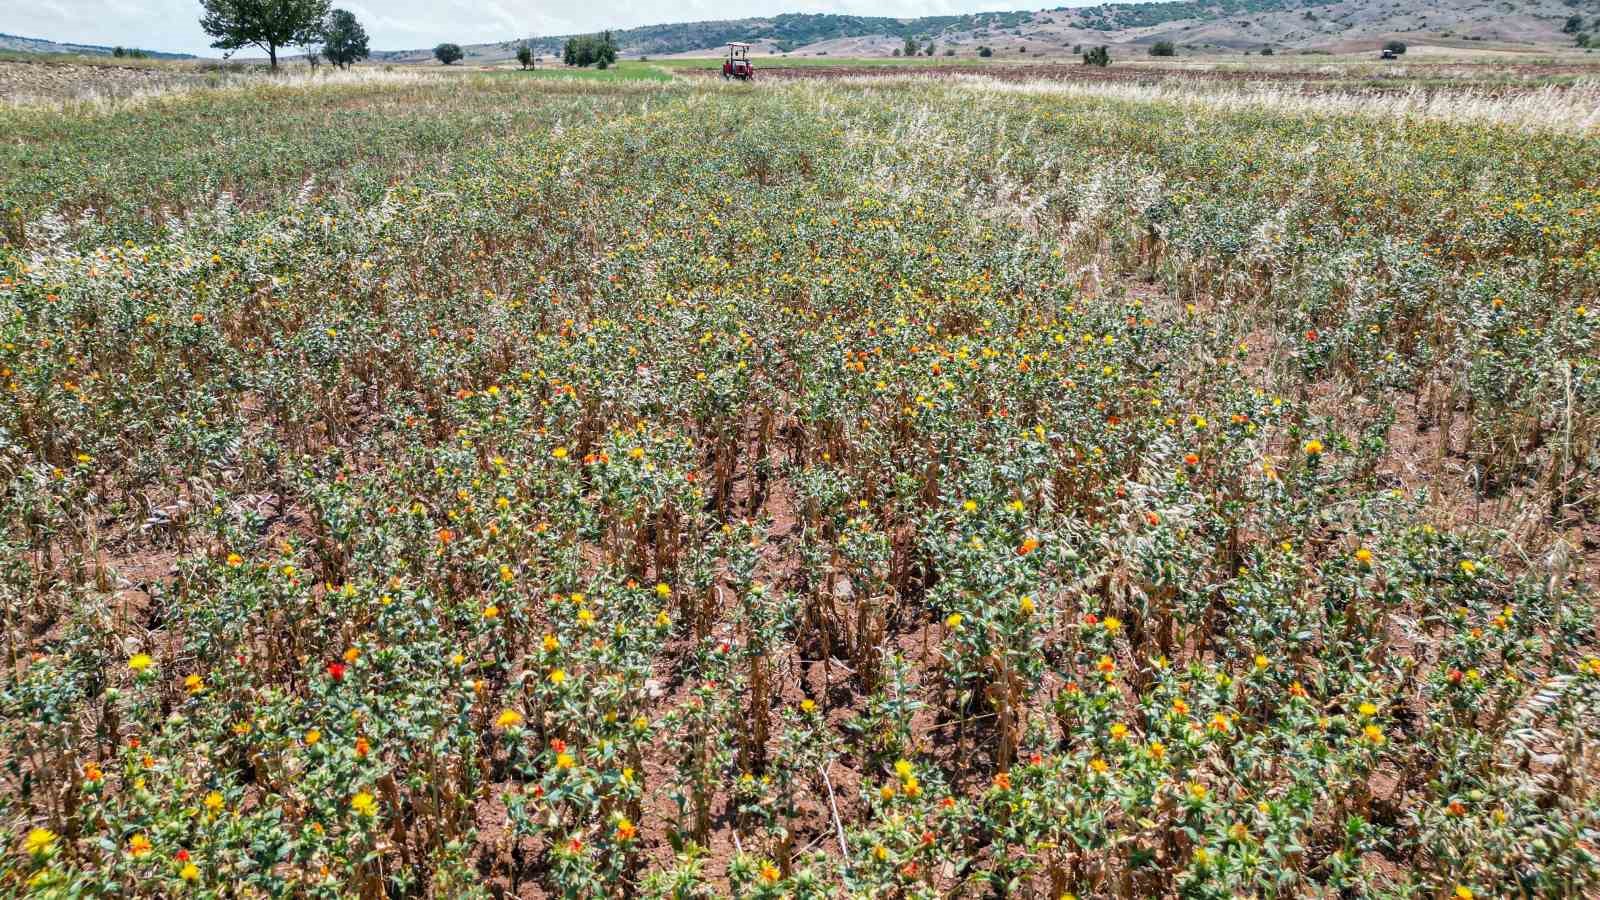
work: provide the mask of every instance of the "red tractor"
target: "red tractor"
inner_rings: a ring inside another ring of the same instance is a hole
[[[722,67],[722,77],[726,79],[751,80],[754,76],[754,69],[749,59],[749,51],[750,47],[749,43],[730,42]]]

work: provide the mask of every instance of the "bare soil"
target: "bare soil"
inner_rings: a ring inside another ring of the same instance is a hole
[[[82,100],[128,96],[143,91],[160,90],[183,84],[202,84],[208,76],[199,71],[152,66],[85,64],[47,60],[9,60],[0,60],[0,102],[12,102]]]

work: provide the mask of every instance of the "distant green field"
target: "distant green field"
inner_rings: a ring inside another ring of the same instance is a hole
[[[506,76],[550,78],[581,78],[602,81],[628,81],[632,80],[659,81],[671,81],[672,75],[660,68],[654,62],[620,61],[606,69],[566,67],[558,64],[531,70],[507,70]]]

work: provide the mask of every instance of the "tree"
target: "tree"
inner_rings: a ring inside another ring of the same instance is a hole
[[[992,57],[993,53],[992,49],[986,45],[980,45],[977,49],[977,54],[979,57],[986,58]]]
[[[516,53],[516,57],[521,68],[525,70],[532,64],[533,57],[533,53],[529,44],[525,42],[518,47]]]
[[[252,45],[267,51],[272,69],[277,70],[277,48],[292,46],[309,46],[320,41],[324,22],[329,12],[329,0],[201,0],[203,12],[200,24],[205,33],[217,39],[210,46],[231,52]]]
[[[1572,15],[1567,18],[1562,30],[1565,34],[1577,34],[1582,30],[1583,19],[1581,15]]]
[[[919,51],[919,43],[916,38],[908,36],[905,40],[903,54],[908,57],[913,57],[918,55]]]
[[[453,43],[441,43],[434,48],[434,55],[441,63],[448,66],[462,59],[464,54],[460,46]]]
[[[1176,57],[1176,48],[1174,43],[1170,41],[1156,41],[1149,49],[1149,55],[1153,57]]]
[[[1270,56],[1274,55],[1274,49],[1271,47],[1264,47],[1260,49],[1260,55],[1265,56]]]
[[[1111,59],[1109,52],[1108,47],[1104,45],[1099,45],[1083,53],[1083,61],[1085,65],[1104,67],[1110,63]]]
[[[579,36],[568,39],[563,48],[563,62],[568,66],[586,67],[592,64],[603,64],[602,68],[615,63],[618,55],[617,47],[610,31],[597,35]]]
[[[1406,53],[1407,49],[1407,45],[1404,41],[1393,40],[1386,43],[1384,49],[1392,52],[1397,55],[1402,55]]]
[[[322,56],[334,65],[343,69],[369,56],[368,35],[352,13],[343,9],[333,9],[329,15],[324,27]]]

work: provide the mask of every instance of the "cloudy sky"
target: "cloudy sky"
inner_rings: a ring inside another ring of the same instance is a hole
[[[334,6],[349,8],[368,29],[373,50],[428,48],[439,42],[478,43],[532,35],[547,35],[672,22],[732,18],[788,12],[825,12],[863,15],[914,16],[1030,8],[1025,0],[715,0],[601,0],[334,0]],[[221,52],[209,49],[210,41],[198,27],[199,0],[0,0],[0,32],[65,42],[129,46],[214,56]],[[1049,7],[1079,3],[1052,0]]]

